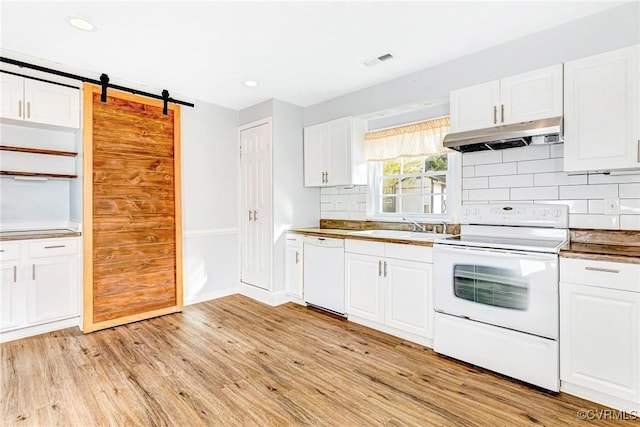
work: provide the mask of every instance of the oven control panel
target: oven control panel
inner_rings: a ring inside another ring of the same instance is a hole
[[[524,204],[481,204],[463,205],[462,209],[461,224],[490,225],[501,225],[564,228],[568,228],[568,205],[556,204]]]

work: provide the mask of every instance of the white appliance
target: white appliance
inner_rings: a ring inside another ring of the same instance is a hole
[[[560,205],[518,204],[504,205],[464,205],[460,235],[438,240],[434,244],[434,306],[435,310],[434,345],[435,351],[553,391],[559,391],[559,287],[558,252],[568,239],[568,206]]]
[[[344,239],[305,236],[303,241],[304,261],[303,268],[304,300],[307,304],[341,315],[345,315],[345,285],[344,262]]]

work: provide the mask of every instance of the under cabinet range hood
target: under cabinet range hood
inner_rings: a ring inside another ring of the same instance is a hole
[[[447,134],[443,141],[443,146],[460,152],[468,152],[488,150],[498,150],[515,147],[520,147],[529,145],[558,143],[562,142],[562,116],[553,118],[543,119],[519,123]]]

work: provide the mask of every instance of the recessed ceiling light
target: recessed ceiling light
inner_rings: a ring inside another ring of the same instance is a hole
[[[258,82],[257,82],[253,80],[247,80],[243,82],[244,85],[248,87],[257,87],[259,85]]]
[[[96,31],[96,26],[89,21],[83,18],[75,16],[70,16],[65,18],[65,21],[70,25],[77,29],[84,31]]]

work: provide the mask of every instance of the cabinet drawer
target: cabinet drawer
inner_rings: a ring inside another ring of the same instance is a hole
[[[8,261],[15,260],[19,259],[20,255],[20,243],[0,243],[0,261]]]
[[[33,258],[42,257],[50,257],[76,254],[78,250],[78,240],[74,239],[51,239],[29,243],[29,256]]]
[[[349,239],[345,239],[345,252],[354,253],[358,253],[367,255],[383,257],[385,254],[385,244],[381,242],[377,242],[361,240]]]
[[[560,281],[566,283],[571,283],[595,286],[612,289],[636,292],[640,292],[640,265],[602,261],[568,258],[560,258]]]
[[[432,263],[432,248],[430,247],[405,244],[386,243],[385,246],[385,256],[388,258],[393,258],[397,259],[427,263]]]

